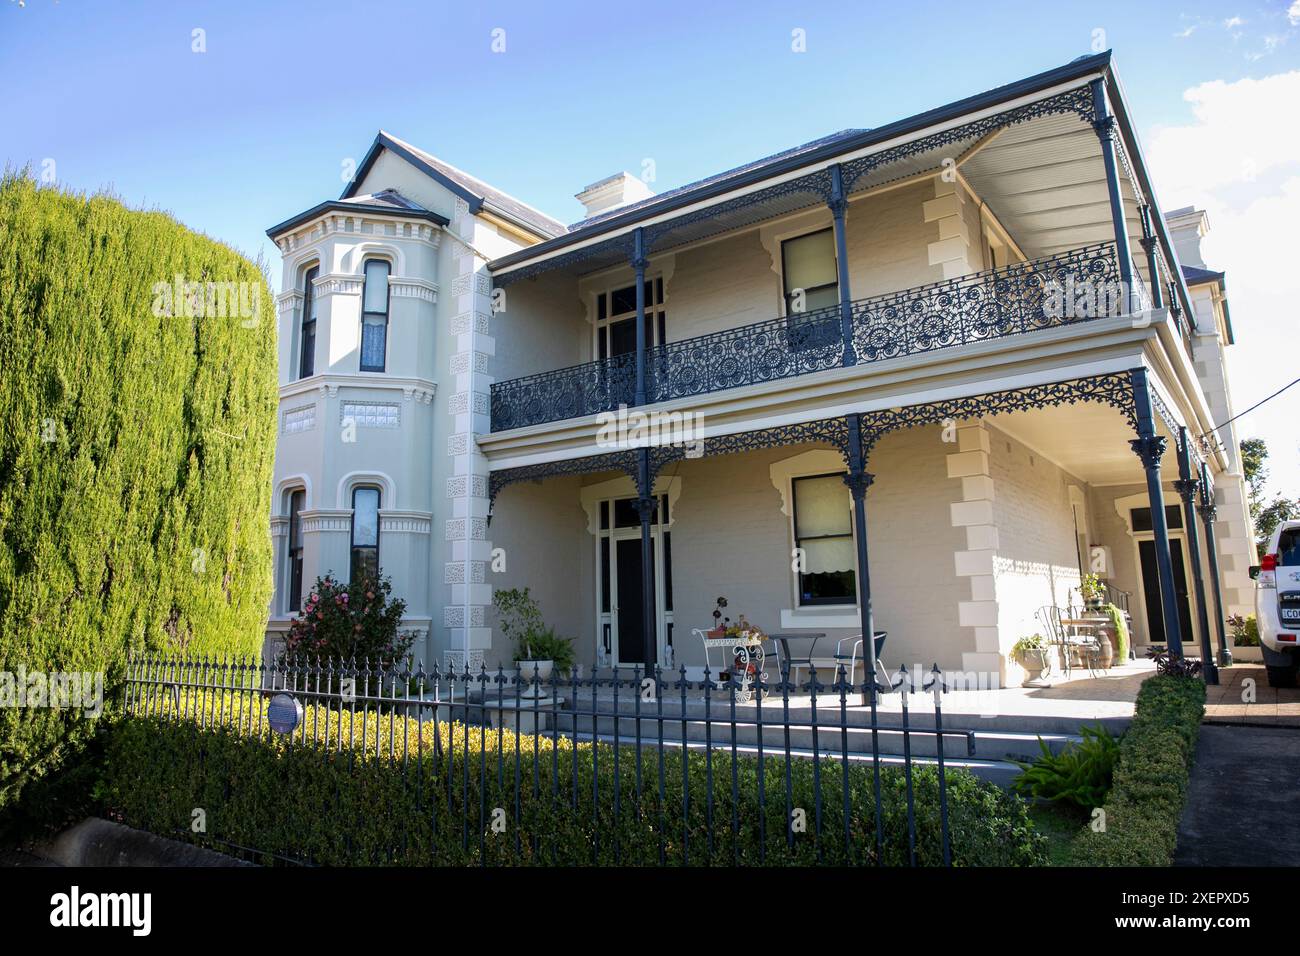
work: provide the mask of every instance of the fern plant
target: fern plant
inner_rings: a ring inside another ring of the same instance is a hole
[[[1017,762],[1022,772],[1011,785],[1017,794],[1045,800],[1069,803],[1086,810],[1103,805],[1111,786],[1113,772],[1119,753],[1119,743],[1102,725],[1081,728],[1083,741],[1069,744],[1057,755],[1040,736],[1041,755],[1031,763]]]

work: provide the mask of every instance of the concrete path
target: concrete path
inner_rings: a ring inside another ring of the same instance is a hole
[[[1300,688],[1278,689],[1269,687],[1265,670],[1262,664],[1237,664],[1220,670],[1220,685],[1207,688],[1206,720],[1212,722],[1274,724],[1300,728]]]
[[[1202,725],[1186,806],[1179,827],[1175,864],[1186,866],[1300,866],[1300,813],[1296,813],[1296,800],[1300,790],[1300,729],[1285,727],[1229,726]]]

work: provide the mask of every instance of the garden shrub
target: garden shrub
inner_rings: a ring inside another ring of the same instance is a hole
[[[1204,707],[1205,687],[1199,679],[1174,675],[1161,675],[1148,679],[1139,691],[1132,723],[1122,739],[1110,794],[1103,807],[1105,830],[1084,829],[1075,839],[1070,854],[1072,864],[1084,866],[1167,866],[1171,862]]]
[[[806,812],[807,829],[786,846],[785,764],[780,756],[765,759],[766,814],[759,812],[757,758],[740,754],[735,760],[739,837],[733,836],[732,757],[728,750],[713,750],[713,845],[710,853],[705,752],[642,748],[643,787],[638,814],[636,748],[622,745],[616,778],[613,747],[431,720],[420,723],[395,714],[306,707],[301,739],[270,734],[252,718],[252,698],[210,698],[201,706],[181,701],[182,713],[207,713],[206,725],[169,713],[123,718],[108,741],[107,812],[133,826],[214,846],[255,848],[266,863],[281,855],[324,865],[613,864],[653,865],[663,863],[759,863],[760,817],[766,826],[767,865],[814,864],[818,859],[814,773],[820,771],[823,798],[820,849],[824,864],[874,863],[873,779],[870,763],[849,764],[851,860],[844,857],[842,820],[843,766],[838,760],[791,762],[792,805]],[[1035,831],[1020,800],[961,769],[946,772],[953,863],[960,865],[1037,865],[1044,861],[1045,840]],[[906,781],[901,768],[881,767],[883,864],[908,863]],[[938,775],[932,766],[913,771],[918,861],[925,866],[941,863]],[[207,835],[191,832],[193,809],[204,809]],[[689,787],[683,788],[683,757],[689,765]],[[516,753],[520,780],[516,811]],[[621,814],[614,814],[616,782]]]
[[[319,577],[303,604],[302,611],[294,617],[285,638],[285,656],[311,660],[373,661],[384,667],[401,660],[413,642],[413,635],[399,632],[401,620],[406,608],[406,600],[391,598],[391,580],[385,576],[366,576],[350,582],[342,582],[328,575]]]
[[[275,308],[261,269],[228,247],[194,232],[163,213],[131,210],[111,198],[78,196],[39,186],[28,176],[9,173],[0,178],[0,554],[0,670],[104,672],[106,704],[120,700],[121,665],[128,650],[150,648],[207,653],[248,653],[260,645],[271,587],[268,512],[276,423]],[[13,805],[23,787],[62,766],[85,745],[94,725],[77,710],[0,707],[0,809]]]

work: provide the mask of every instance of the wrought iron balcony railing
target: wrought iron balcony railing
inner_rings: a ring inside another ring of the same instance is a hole
[[[851,302],[853,365],[974,343],[1124,313],[1126,305],[1113,244],[1106,243],[925,286]],[[842,367],[845,356],[840,310],[835,307],[773,319],[658,346],[647,354],[647,403],[659,402]],[[632,403],[636,376],[634,352],[606,359],[492,384],[491,428],[496,431],[610,411]]]

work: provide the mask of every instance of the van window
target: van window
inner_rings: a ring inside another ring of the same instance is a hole
[[[1300,566],[1300,528],[1285,530],[1280,534],[1278,548],[1278,563],[1285,566]]]

